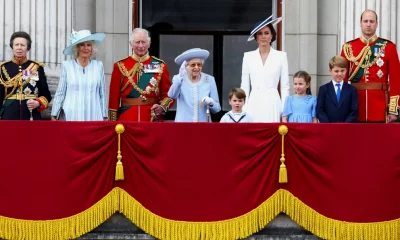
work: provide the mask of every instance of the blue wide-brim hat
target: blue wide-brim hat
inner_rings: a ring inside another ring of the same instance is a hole
[[[105,34],[103,33],[97,33],[93,34],[89,31],[91,30],[82,30],[78,32],[77,32],[73,30],[69,38],[71,41],[71,45],[70,45],[63,50],[63,54],[68,55],[72,55],[73,51],[73,46],[74,46],[80,43],[88,41],[92,41],[96,44],[94,45],[99,45],[105,38]]]
[[[185,61],[187,61],[194,58],[199,58],[203,60],[205,60],[207,59],[209,55],[209,51],[199,48],[193,48],[184,52],[175,58],[175,62],[179,65],[180,65]]]
[[[273,26],[279,23],[282,19],[282,17],[276,18],[277,19],[272,19],[273,15],[272,15],[266,19],[267,20],[261,21],[256,23],[253,30],[251,32],[249,37],[247,41],[252,41],[254,39],[254,35],[261,29],[266,26],[270,24],[274,25]]]

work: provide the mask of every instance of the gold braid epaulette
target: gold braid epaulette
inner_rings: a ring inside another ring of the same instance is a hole
[[[126,84],[121,88],[121,92],[122,92],[127,88],[129,84],[134,84],[134,83],[133,79],[137,72],[141,70],[141,65],[140,63],[136,63],[133,68],[129,71],[126,68],[124,64],[120,61],[118,61],[117,64],[120,71],[122,75],[128,78],[128,80]]]
[[[28,59],[30,60],[29,61],[36,63],[38,65],[40,66],[38,67],[43,67],[46,65],[44,63],[33,60]]]
[[[350,62],[349,73],[349,79],[347,80],[351,81],[357,73],[359,70],[362,64],[361,64],[370,54],[367,53],[371,52],[371,51],[369,46],[365,46],[362,50],[357,57],[354,57],[353,51],[352,47],[350,43],[346,43],[344,46],[344,53],[346,57],[346,59]],[[353,66],[354,63],[357,66],[355,70],[353,71],[352,72]]]
[[[37,62],[32,62],[26,69],[30,70],[32,71],[31,75],[29,75],[22,83],[22,73],[20,72],[16,75],[14,77],[10,78],[6,69],[2,63],[1,67],[2,71],[7,81],[6,80],[5,82],[0,73],[0,85],[3,85],[6,93],[8,88],[12,88],[12,90],[8,93],[10,94],[6,94],[5,99],[12,95],[17,87],[21,87],[23,86],[30,81],[31,77],[35,74],[40,66]]]
[[[351,45],[350,42],[346,43],[343,48],[344,53],[346,58],[350,63],[349,72],[349,79],[347,80],[351,81],[355,76],[358,72],[360,68],[364,68],[367,72],[368,70],[381,56],[388,42],[389,41],[385,41],[382,45],[382,51],[377,54],[375,58],[372,62],[369,62],[372,54],[371,47],[368,45],[364,46],[364,47],[358,55],[356,58],[354,55],[353,50]],[[356,65],[356,70],[352,71],[354,65]],[[367,62],[364,64],[362,63]]]
[[[165,61],[154,56],[151,56],[152,58],[159,61],[163,63],[165,63]]]

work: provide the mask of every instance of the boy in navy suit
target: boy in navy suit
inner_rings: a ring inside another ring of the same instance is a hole
[[[347,83],[343,80],[346,74],[347,68],[347,60],[340,56],[333,56],[329,62],[329,70],[332,77],[332,81],[320,87],[317,100],[317,117],[321,123],[338,122],[344,122],[351,123],[356,122],[358,114],[358,97],[356,88]]]

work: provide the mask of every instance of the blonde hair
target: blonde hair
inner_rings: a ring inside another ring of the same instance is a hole
[[[343,68],[347,68],[348,64],[346,59],[344,57],[340,56],[336,56],[332,57],[329,61],[329,69],[332,70],[332,68],[336,67]]]
[[[79,51],[78,46],[80,44],[77,44],[72,47],[72,54],[74,58],[77,58],[78,56]],[[90,59],[93,59],[98,50],[96,45],[94,41],[89,41],[92,42],[92,53],[90,57]]]

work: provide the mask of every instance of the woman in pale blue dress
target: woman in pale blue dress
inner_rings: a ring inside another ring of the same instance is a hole
[[[198,48],[194,48],[184,52],[175,59],[175,62],[182,67],[180,67],[179,74],[174,76],[172,81],[172,85],[169,90],[168,95],[171,98],[176,99],[177,105],[175,122],[211,122],[210,113],[218,113],[221,109],[216,84],[213,76],[201,72],[204,61],[209,57],[209,52],[206,50]]]
[[[108,114],[106,102],[105,81],[104,71],[102,62],[97,60],[92,59],[96,51],[95,46],[99,44],[104,40],[105,34],[101,33],[91,34],[89,30],[83,30],[78,32],[73,31],[71,35],[71,45],[66,48],[63,53],[66,55],[74,54],[74,59],[64,61],[62,67],[62,71],[59,82],[58,88],[54,97],[51,115],[51,120],[84,121],[98,121],[107,120]]]
[[[314,123],[317,123],[316,112],[317,98],[311,95],[310,84],[311,80],[311,76],[307,72],[303,71],[298,71],[294,76],[294,86],[296,93],[295,95],[287,97],[285,103],[282,116],[282,122]]]

